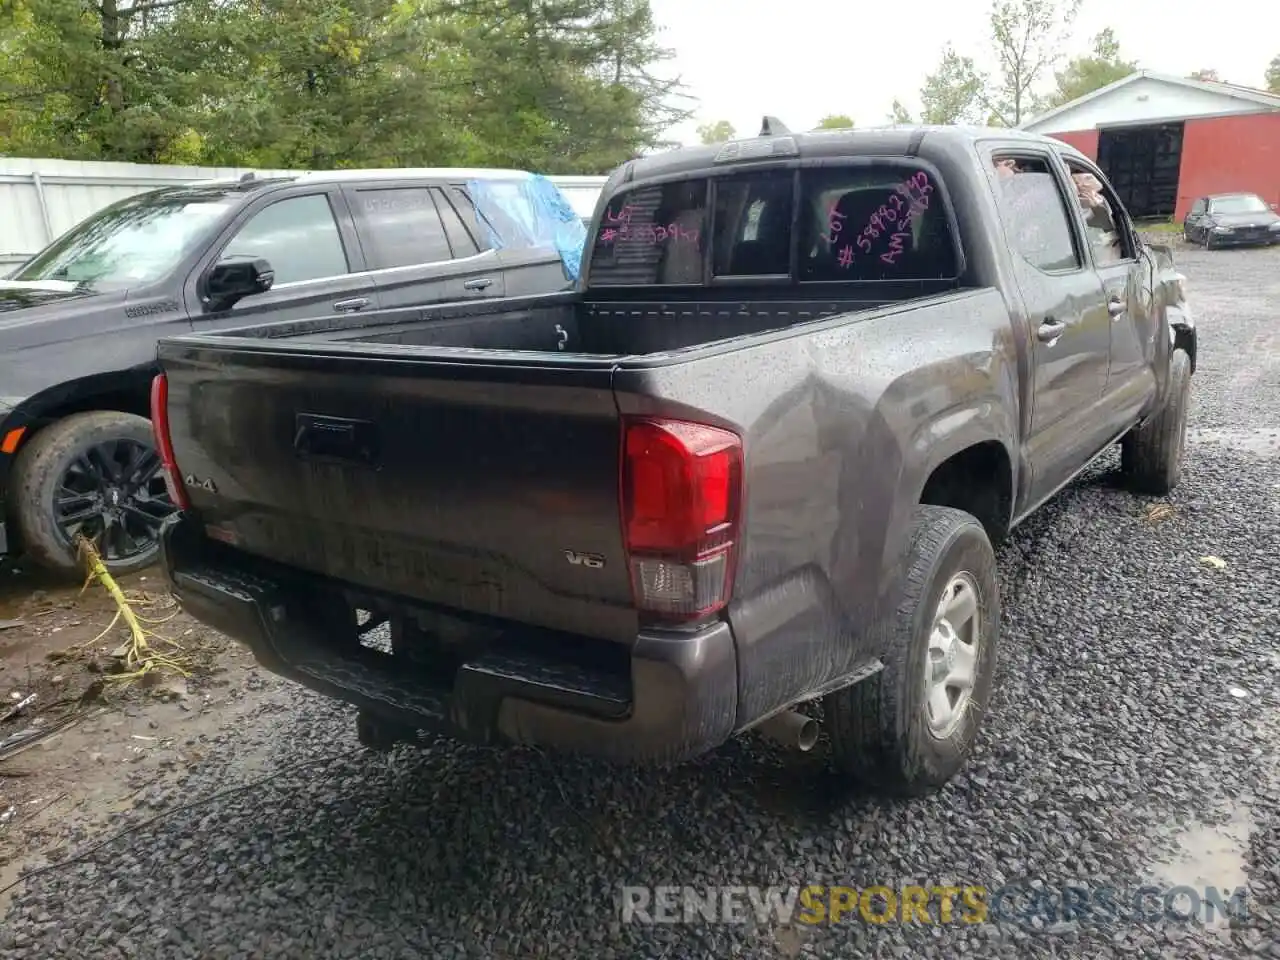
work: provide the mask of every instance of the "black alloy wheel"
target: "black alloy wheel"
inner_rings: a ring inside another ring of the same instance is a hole
[[[53,502],[54,522],[68,545],[74,544],[79,534],[93,541],[108,566],[131,561],[156,550],[161,523],[175,509],[165,486],[159,457],[153,448],[131,439],[104,440],[89,447],[73,460],[61,477]]]

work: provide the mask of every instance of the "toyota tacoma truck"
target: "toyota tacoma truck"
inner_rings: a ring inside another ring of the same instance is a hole
[[[379,749],[433,730],[483,743],[533,744],[621,761],[667,763],[694,757],[749,729],[806,750],[820,734],[808,704],[819,700],[836,767],[886,791],[912,793],[937,788],[962,768],[986,712],[995,673],[1001,599],[992,545],[1116,443],[1131,488],[1160,495],[1178,483],[1197,334],[1168,250],[1143,243],[1099,168],[1069,145],[1009,130],[900,127],[766,136],[631,161],[611,174],[596,211],[576,288],[552,295],[271,324],[161,341],[151,404],[157,443],[178,510],[162,527],[162,560],[173,590],[190,614],[248,645],[263,666],[355,707],[361,740]]]

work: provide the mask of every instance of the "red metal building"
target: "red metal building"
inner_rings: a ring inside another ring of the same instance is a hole
[[[1069,143],[1094,159],[1114,186],[1122,202],[1135,218],[1172,217],[1180,222],[1197,196],[1237,191],[1256,193],[1272,205],[1280,205],[1280,96],[1230,84],[1188,79],[1141,71],[1021,124],[1024,130],[1048,135]]]

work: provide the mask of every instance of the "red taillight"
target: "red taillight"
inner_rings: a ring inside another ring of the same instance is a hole
[[[168,413],[168,400],[167,377],[162,372],[153,379],[151,394],[151,419],[157,453],[161,460],[166,485],[171,499],[175,505],[184,510],[190,508],[190,503],[176,463],[172,446]]]
[[[623,530],[637,607],[673,619],[695,619],[715,612],[727,605],[732,589],[743,484],[743,452],[741,440],[734,432],[683,420],[624,419],[621,495]]]

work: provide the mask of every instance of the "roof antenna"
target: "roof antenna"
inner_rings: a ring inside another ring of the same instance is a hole
[[[764,137],[781,136],[790,134],[791,132],[778,118],[766,115],[763,120],[760,136]]]
[[[243,174],[239,177],[239,182],[243,183],[255,180],[255,176],[254,172],[250,171]]]

